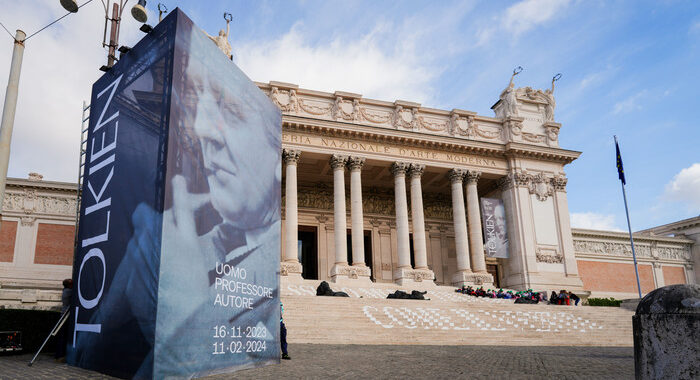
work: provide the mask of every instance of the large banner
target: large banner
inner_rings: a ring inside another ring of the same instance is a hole
[[[481,206],[482,222],[485,245],[485,249],[487,257],[502,258],[509,258],[507,231],[504,206],[502,199],[492,198],[481,198]]]
[[[74,266],[75,288],[73,304],[75,334],[69,346],[68,363],[125,378],[196,377],[279,362],[279,289],[281,141],[281,114],[261,90],[240,71],[193,22],[178,9],[170,14],[94,85],[93,91],[79,234],[79,245]]]

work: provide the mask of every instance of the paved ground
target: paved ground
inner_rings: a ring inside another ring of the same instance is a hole
[[[411,378],[422,377],[434,379],[538,379],[545,378],[568,379],[599,379],[634,378],[634,356],[632,347],[617,348],[609,347],[517,347],[495,346],[375,346],[290,344],[291,361],[282,361],[281,365],[277,365],[241,371],[235,374],[236,379],[320,378],[348,379],[381,378]],[[55,363],[51,357],[42,355],[33,367],[26,366],[32,355],[0,357],[0,379],[85,379],[108,378],[97,373]],[[234,375],[216,375],[206,379],[234,379]]]

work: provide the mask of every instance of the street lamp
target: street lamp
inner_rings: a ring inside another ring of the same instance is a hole
[[[109,14],[109,9],[107,3],[111,3],[111,0],[106,1],[102,0],[105,12],[105,22],[102,45],[109,48],[108,53],[108,63],[100,68],[100,70],[107,72],[114,64],[117,59],[115,55],[118,45],[121,16],[128,0],[120,0],[112,4],[112,15],[110,19]],[[132,7],[131,14],[136,21],[143,23],[147,22],[146,0],[138,0],[137,4]],[[79,7],[76,0],[59,0],[62,7],[69,12],[74,13],[78,11]],[[109,42],[106,41],[106,37],[108,21],[111,21]]]
[[[72,13],[76,13],[77,12],[79,8],[76,0],[60,0],[60,2],[63,7],[63,8]]]
[[[137,4],[132,7],[131,12],[132,15],[134,19],[141,23],[146,23],[147,21],[147,16],[145,7],[146,5],[146,0],[139,0]]]
[[[67,16],[66,14],[27,37],[23,31],[18,29],[13,39],[13,51],[9,76],[0,124],[0,220],[2,216],[2,205],[4,200],[7,174],[9,164],[10,148],[18,95],[18,88],[25,44],[28,39]],[[112,19],[108,15],[108,7],[106,1],[102,0],[105,11],[105,26],[103,38],[103,47],[109,46],[108,64],[99,68],[104,71],[108,71],[113,65],[116,59],[115,52],[118,45],[119,24],[123,8],[129,0],[120,0],[118,4],[114,2],[112,10]],[[132,14],[137,21],[142,22],[147,21],[146,8],[146,0],[140,0],[132,9]],[[70,13],[77,13],[80,8],[94,0],[88,0],[79,6],[76,0],[60,0],[61,6]],[[105,44],[107,23],[108,20],[112,22],[109,44]]]

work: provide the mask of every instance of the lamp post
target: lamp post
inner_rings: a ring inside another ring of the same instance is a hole
[[[102,1],[105,13],[105,23],[102,43],[103,47],[108,47],[108,63],[99,69],[106,72],[115,64],[116,58],[116,52],[118,45],[121,17],[128,0],[122,0],[112,3],[112,14],[110,19],[108,4],[112,2],[110,0],[107,2]],[[147,22],[146,4],[147,0],[140,0],[132,7],[131,12],[134,19],[141,23]],[[76,13],[80,8],[77,4],[77,0],[59,0],[64,9],[72,13]],[[110,35],[108,43],[107,41],[107,28],[108,22],[111,22],[110,29]]]
[[[9,162],[10,148],[18,94],[18,88],[24,49],[24,42],[26,35],[22,30],[17,30],[14,39],[14,46],[9,76],[3,108],[2,119],[0,126],[0,190],[0,220],[2,217],[2,206],[4,201],[6,181]]]
[[[2,206],[4,201],[12,135],[15,117],[19,84],[25,41],[62,19],[64,15],[28,37],[24,31],[18,29],[13,40],[14,45],[10,70],[0,125],[0,221],[2,218]],[[128,0],[120,0],[119,4],[113,3],[112,18],[108,18],[108,10],[107,3],[103,2],[105,9],[105,29],[103,39],[103,47],[109,47],[108,64],[99,69],[106,71],[113,66],[116,59],[115,52],[118,45],[119,25],[121,14]],[[138,22],[147,22],[146,8],[146,0],[139,0],[137,4],[133,7],[131,13]],[[70,13],[75,13],[84,5],[93,0],[88,0],[78,7],[77,0],[59,0],[62,7]],[[107,21],[112,21],[109,44],[105,44]]]

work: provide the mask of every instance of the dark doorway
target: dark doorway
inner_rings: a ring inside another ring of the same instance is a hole
[[[411,268],[415,268],[414,248],[413,234],[411,232],[409,235],[409,246],[410,260]]]
[[[371,280],[374,281],[375,279],[374,270],[372,270],[372,238],[370,230],[364,230],[364,240],[365,262],[366,266],[370,268],[371,272]]]
[[[500,288],[500,283],[498,274],[498,265],[492,264],[487,264],[487,272],[493,276],[494,282],[494,287],[496,288]]]
[[[317,227],[313,226],[306,226],[298,225],[298,240],[300,248],[300,261],[302,265],[302,277],[305,279],[315,280],[319,278],[318,273],[317,232]]]
[[[372,245],[371,230],[363,230],[364,240],[364,257],[366,266],[372,269]],[[347,261],[350,266],[353,262],[352,257],[352,238],[351,231],[349,228],[347,231]],[[374,271],[372,271],[371,278],[374,282]]]

